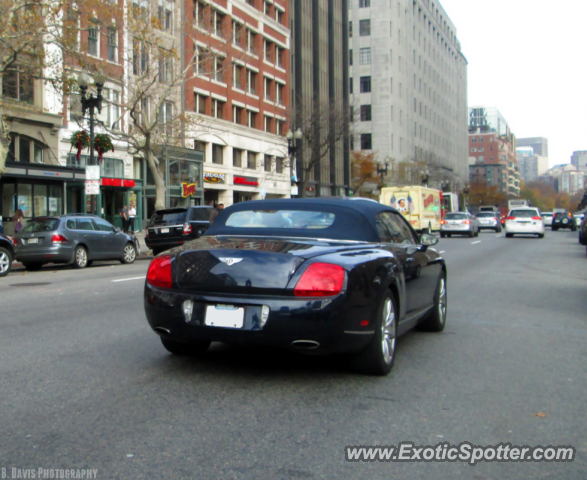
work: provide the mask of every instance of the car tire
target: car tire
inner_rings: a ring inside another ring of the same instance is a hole
[[[350,365],[353,371],[369,375],[377,375],[381,376],[386,375],[390,372],[393,366],[396,354],[397,328],[397,311],[395,305],[395,299],[393,293],[387,290],[384,294],[377,312],[377,319],[375,323],[375,332],[371,342],[367,348],[361,352],[354,354],[350,356]]]
[[[428,315],[420,322],[419,329],[432,332],[440,332],[444,330],[446,324],[447,306],[448,297],[447,292],[446,273],[442,271],[437,283],[437,285],[434,297],[434,304],[432,309]]]
[[[8,250],[4,248],[0,248],[0,277],[7,276],[11,270],[12,262],[12,258],[11,254]]]
[[[441,238],[444,238],[445,237],[445,233],[441,232],[440,235]]]
[[[211,343],[210,341],[201,340],[197,340],[190,343],[183,343],[168,339],[161,338],[161,343],[167,351],[175,355],[184,356],[199,357],[205,355]]]
[[[121,263],[126,264],[133,264],[136,259],[136,249],[134,245],[130,243],[129,242],[126,246],[125,244],[123,256],[120,260]]]
[[[559,228],[551,227],[552,231],[557,231],[558,229]]]
[[[448,233],[446,234],[448,238],[452,238],[451,237],[452,234]]]
[[[496,233],[501,233],[502,230],[501,227],[499,227],[495,229]]]
[[[77,246],[74,253],[73,268],[78,269],[82,269],[88,267],[88,252],[86,248],[82,246]]]
[[[41,269],[43,265],[42,263],[28,263],[22,262],[23,267],[28,271],[37,271]]]
[[[571,229],[572,233],[573,232],[577,231],[577,229],[578,228],[574,227],[572,228]]]
[[[480,236],[479,235],[479,230],[477,230],[474,235],[476,237]]]
[[[475,237],[474,236],[474,232],[473,231],[469,231],[471,232],[468,232],[468,236],[471,238]]]
[[[540,239],[544,238],[544,234],[538,234],[538,238],[542,238]]]
[[[164,249],[156,248],[153,247],[151,250],[152,250],[154,256],[156,256],[162,252],[163,250]]]
[[[513,234],[511,233],[506,233],[505,236],[507,238],[513,238]]]

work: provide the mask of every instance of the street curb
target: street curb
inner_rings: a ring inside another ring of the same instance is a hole
[[[11,271],[26,271],[26,270],[22,264],[22,263],[15,261],[13,261]],[[135,261],[138,261],[151,260],[155,257],[152,255],[140,255],[135,258]],[[55,267],[59,266],[60,267],[68,265],[66,264],[45,264],[47,265],[51,265]],[[102,260],[105,261],[110,261],[108,260]],[[103,261],[101,260],[96,260],[99,261]],[[116,260],[111,260],[114,261]]]

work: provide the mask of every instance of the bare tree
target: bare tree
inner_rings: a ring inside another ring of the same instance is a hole
[[[296,128],[300,128],[303,134],[303,149],[302,162],[298,159],[297,164],[300,187],[300,196],[304,197],[306,192],[305,181],[312,176],[312,172],[316,172],[320,167],[323,160],[330,156],[332,150],[340,141],[348,139],[349,129],[351,122],[351,110],[349,105],[343,102],[321,101],[312,100],[307,102],[301,102],[297,106],[293,122]]]

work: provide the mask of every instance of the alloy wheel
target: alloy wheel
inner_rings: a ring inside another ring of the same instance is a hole
[[[440,321],[444,324],[446,319],[447,305],[447,294],[446,285],[444,277],[441,277],[439,281],[439,285],[438,312]]]
[[[386,364],[390,364],[393,358],[395,350],[396,335],[395,312],[393,304],[390,298],[386,298],[383,310],[382,327],[382,351],[384,360]]]
[[[88,261],[87,254],[86,250],[83,248],[78,248],[76,252],[76,262],[78,266],[82,268],[86,266]]]
[[[136,252],[134,247],[129,244],[125,246],[124,253],[124,259],[125,263],[130,263],[134,262],[136,256]]]
[[[3,252],[0,252],[0,274],[3,274],[8,271],[8,270],[10,266],[10,260],[9,255]]]

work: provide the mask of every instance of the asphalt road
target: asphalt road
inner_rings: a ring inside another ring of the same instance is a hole
[[[482,233],[479,238],[443,238],[436,247],[445,254],[449,272],[449,313],[446,331],[440,334],[413,332],[400,339],[394,371],[386,378],[365,377],[347,372],[339,358],[314,358],[268,349],[237,348],[214,344],[206,360],[176,358],[166,353],[146,323],[142,306],[142,289],[148,261],[139,261],[130,266],[104,262],[82,271],[49,267],[34,273],[14,272],[0,282],[0,468],[77,468],[97,468],[99,479],[476,479],[584,479],[587,475],[587,377],[585,370],[587,355],[587,258],[574,233],[547,231],[546,239],[497,237],[495,233]],[[573,463],[481,463],[473,467],[463,463],[346,463],[343,448],[348,445],[395,445],[402,441],[434,445],[443,442],[488,445],[506,442],[516,445],[573,445],[578,455]]]

